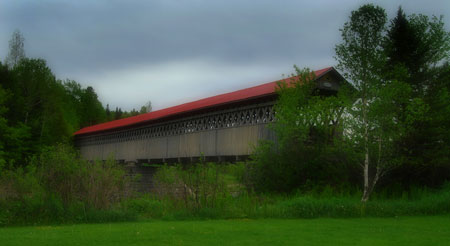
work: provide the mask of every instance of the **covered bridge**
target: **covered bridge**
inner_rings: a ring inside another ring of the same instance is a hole
[[[254,145],[261,139],[275,139],[274,134],[266,126],[276,118],[273,108],[277,97],[276,91],[277,81],[248,88],[203,99],[159,110],[136,116],[86,127],[74,133],[75,143],[80,150],[82,157],[89,160],[105,160],[112,157],[119,161],[126,162],[180,162],[191,161],[201,156],[213,161],[228,160],[234,160],[247,157],[252,153]],[[314,71],[318,89],[326,91],[337,91],[344,78],[332,67]]]

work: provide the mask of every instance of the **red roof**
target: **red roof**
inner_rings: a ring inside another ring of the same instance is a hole
[[[114,129],[150,121],[174,115],[198,110],[240,101],[247,100],[264,96],[273,95],[276,91],[277,81],[274,81],[260,85],[232,92],[218,95],[183,104],[155,111],[135,116],[94,125],[82,128],[73,134],[78,135],[102,131]],[[314,71],[316,77],[320,77],[327,72],[333,69],[331,66],[320,70]]]

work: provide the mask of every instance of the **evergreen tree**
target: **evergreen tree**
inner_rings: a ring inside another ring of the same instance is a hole
[[[121,108],[116,107],[116,109],[114,115],[114,119],[117,120],[122,118],[123,113],[121,109]]]
[[[404,165],[401,170],[407,170],[405,176],[398,172],[397,177],[402,177],[401,182],[407,182],[403,185],[420,182],[424,184],[439,184],[444,180],[450,178],[450,165],[448,164],[450,144],[449,134],[450,130],[450,112],[447,105],[450,100],[449,93],[450,82],[448,61],[450,49],[450,33],[445,30],[442,18],[432,17],[432,18],[419,14],[407,16],[400,7],[396,17],[393,19],[385,41],[385,51],[389,62],[386,70],[387,78],[403,81],[413,88],[408,100],[416,106],[399,105],[399,110],[404,112],[400,120],[405,121],[409,120],[406,114],[414,112],[414,122],[405,134],[398,142],[396,155],[404,157]]]
[[[81,127],[89,126],[103,122],[106,120],[106,114],[104,109],[100,102],[99,103],[98,97],[94,90],[91,86],[88,86],[83,92],[81,96],[82,113],[81,116]]]
[[[108,103],[105,110],[106,116],[106,120],[109,121],[111,120],[111,112],[109,108],[109,104]]]
[[[421,15],[412,15],[408,18],[401,8],[399,7],[397,15],[392,21],[385,40],[384,47],[388,59],[387,74],[389,79],[395,79],[404,81],[410,84],[414,92],[414,96],[423,97],[426,89],[431,86],[435,66],[449,58],[450,42],[450,34],[444,30],[443,25],[442,17],[439,19],[434,17],[430,20],[427,16]],[[398,73],[399,69],[404,69],[404,73]]]

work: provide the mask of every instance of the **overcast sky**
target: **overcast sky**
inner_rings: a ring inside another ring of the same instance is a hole
[[[57,0],[52,1],[44,0],[0,0],[0,57],[3,62],[8,52],[8,41],[15,29],[19,29],[25,37],[25,52],[28,57],[45,59],[58,79],[73,79],[85,86],[93,86],[104,106],[108,103],[113,110],[117,106],[125,110],[138,109],[148,101],[152,102],[154,110],[279,79],[285,74],[291,74],[293,65],[318,69],[335,65],[334,46],[341,41],[339,30],[348,19],[349,13],[368,1],[348,0],[281,1],[257,0],[252,1],[240,0],[215,1],[211,0],[153,0],[149,1],[127,0],[75,0],[71,1]],[[429,15],[444,15],[445,28],[450,31],[450,1],[446,0],[389,0],[372,2],[384,8],[391,19],[400,4],[407,14],[418,13]]]

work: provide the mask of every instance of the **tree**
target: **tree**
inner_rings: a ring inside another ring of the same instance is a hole
[[[52,145],[61,142],[66,142],[70,139],[73,132],[79,128],[81,117],[77,117],[82,114],[82,99],[85,99],[84,91],[79,84],[73,81],[67,81],[64,85],[61,81],[56,80],[51,70],[47,66],[45,61],[41,59],[30,59],[24,58],[12,69],[2,66],[0,73],[0,81],[10,96],[5,99],[9,109],[5,114],[9,127],[7,132],[1,137],[8,140],[5,145],[7,150],[8,160],[12,160],[18,163],[23,163],[26,157],[39,152],[42,147]]]
[[[7,120],[4,118],[4,114],[7,110],[7,109],[4,105],[5,100],[6,102],[7,95],[6,91],[2,88],[0,83],[0,137],[1,135],[0,142],[0,171],[2,168],[6,163],[5,143],[7,128],[8,128],[7,124]]]
[[[21,59],[25,58],[24,43],[24,38],[19,30],[15,30],[12,36],[12,37],[9,42],[9,52],[6,58],[6,64],[11,68],[12,68],[18,64]]]
[[[125,111],[122,117],[125,118],[139,115],[139,112],[135,109],[134,108],[129,112]]]
[[[415,35],[419,37],[418,52],[423,53],[424,58],[423,61],[423,65],[418,69],[423,69],[427,70],[435,67],[440,66],[442,61],[448,61],[450,54],[450,32],[447,32],[444,27],[443,16],[438,17],[434,16],[431,19],[427,16],[421,14],[413,15],[409,16],[409,21],[413,31],[415,32]]]
[[[151,101],[149,101],[144,105],[142,106],[139,113],[141,114],[148,113],[152,111],[152,106]]]
[[[41,59],[23,59],[14,67],[13,71],[15,75],[15,82],[13,86],[17,88],[16,96],[18,96],[17,105],[14,106],[15,110],[19,110],[19,114],[17,118],[27,125],[33,123],[29,121],[31,115],[33,119],[39,118],[34,116],[41,115],[41,110],[47,95],[47,90],[50,84],[54,83],[55,79],[51,71],[47,66],[45,61]]]
[[[109,121],[111,120],[112,116],[111,117],[111,112],[109,106],[109,104],[107,104],[105,111],[106,116],[106,120]]]
[[[98,99],[98,97],[94,90],[90,85],[86,89],[82,90],[82,94],[80,100],[82,110],[81,115],[81,127],[93,125],[99,123],[104,122],[106,118],[106,114],[104,109],[102,105]]]
[[[387,58],[387,63],[385,69],[387,79],[395,79],[405,81],[409,81],[416,90],[422,85],[424,81],[420,79],[419,69],[423,64],[423,56],[417,49],[419,41],[419,38],[413,30],[413,29],[401,7],[399,7],[396,17],[391,21],[391,25],[388,31],[383,45]],[[394,71],[399,71],[401,68],[405,71],[402,73],[394,73]],[[413,72],[417,76],[412,76]]]
[[[278,93],[279,97],[274,107],[276,114],[276,120],[271,126],[277,137],[277,143],[269,142],[261,142],[257,148],[253,157],[255,163],[250,176],[256,190],[267,192],[288,192],[303,188],[309,189],[311,185],[328,185],[338,188],[347,184],[348,165],[351,161],[352,152],[342,140],[343,125],[342,118],[346,108],[351,102],[348,89],[343,85],[338,93],[327,97],[318,89],[313,73],[308,69],[299,69],[295,67],[297,72],[296,76],[288,81],[283,81],[279,83]]]
[[[430,18],[420,14],[406,15],[400,7],[397,15],[392,21],[384,43],[384,47],[388,61],[385,71],[387,79],[401,80],[410,85],[412,89],[409,100],[414,103],[415,107],[405,105],[399,105],[399,109],[403,111],[402,121],[406,121],[413,113],[414,121],[397,144],[397,156],[404,156],[402,171],[408,170],[407,174],[401,176],[397,174],[397,180],[405,179],[404,184],[409,186],[411,182],[432,185],[438,185],[450,177],[450,166],[448,161],[450,145],[449,133],[450,129],[450,112],[448,107],[450,86],[450,71],[448,63],[450,51],[450,32],[445,30],[442,16],[438,18],[434,16]]]
[[[103,108],[93,88],[89,87],[84,89],[77,82],[68,80],[64,82],[57,80],[44,59],[26,59],[23,49],[23,38],[19,31],[15,31],[10,42],[10,51],[7,58],[8,67],[0,63],[0,163],[9,163],[13,166],[25,163],[25,159],[40,152],[43,147],[52,145],[70,140],[72,133],[81,127],[102,122],[106,116]]]
[[[121,109],[121,108],[116,107],[116,109],[114,113],[114,120],[117,120],[122,118],[123,113]]]
[[[442,16],[440,18],[434,17],[430,19],[426,16],[420,14],[407,17],[400,6],[397,15],[392,21],[384,42],[384,49],[387,56],[388,62],[386,71],[389,79],[395,79],[402,80],[410,84],[413,89],[414,96],[423,96],[426,89],[431,86],[435,71],[435,67],[440,64],[448,58],[450,53],[450,33],[445,31]],[[404,73],[399,75],[403,77],[394,77],[394,71],[400,69],[404,69]]]
[[[8,111],[11,111],[9,107],[11,105],[10,101],[14,98],[14,94],[9,89],[4,89],[2,85],[7,85],[6,80],[12,79],[11,73],[8,69],[8,67],[0,63],[0,171],[5,164],[12,167],[17,162],[24,159],[29,152],[30,147],[28,143],[30,140],[30,128],[21,123],[12,124],[8,119]]]
[[[364,186],[362,199],[363,203],[368,200],[373,189],[381,176],[393,165],[385,155],[392,141],[390,133],[384,134],[384,130],[395,124],[395,118],[390,114],[380,119],[376,117],[383,115],[382,108],[389,106],[384,104],[390,102],[386,97],[390,97],[388,87],[384,82],[380,72],[386,63],[382,45],[385,26],[387,20],[385,10],[379,7],[368,4],[362,6],[356,11],[352,11],[349,22],[345,23],[341,33],[343,42],[335,47],[338,68],[342,70],[345,77],[352,82],[357,92],[357,101],[349,111],[347,135],[355,145],[356,149],[360,151],[363,171]],[[374,176],[369,172],[375,168]]]

